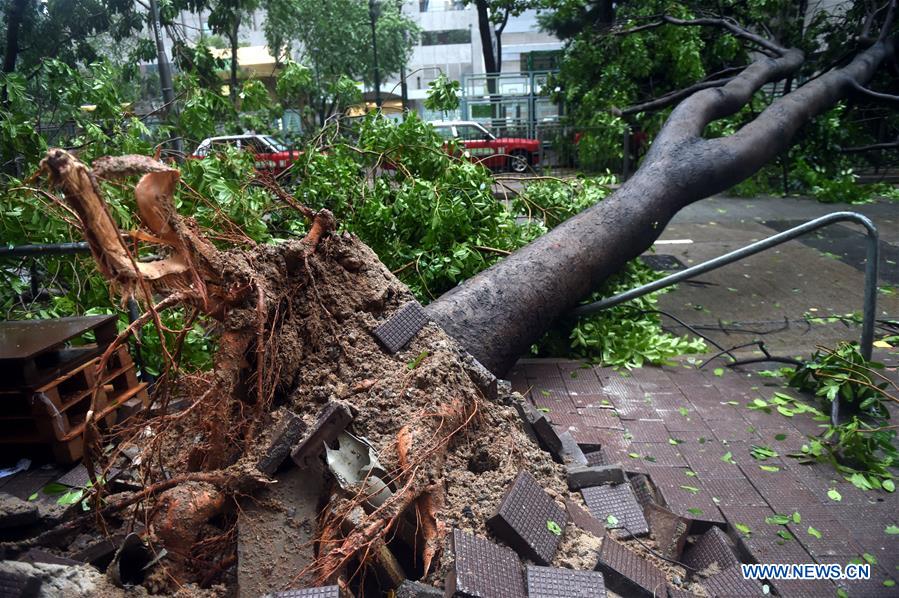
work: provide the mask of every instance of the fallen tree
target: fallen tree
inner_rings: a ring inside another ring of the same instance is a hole
[[[350,490],[332,485],[322,496],[314,563],[286,584],[305,578],[346,583],[357,578],[407,522],[406,545],[413,547],[413,576],[439,581],[446,565],[440,558],[448,523],[476,528],[496,505],[505,486],[523,466],[538,474],[542,485],[563,491],[556,466],[525,437],[512,410],[486,399],[466,369],[457,341],[491,369],[500,374],[561,315],[627,261],[648,248],[678,209],[747,177],[785,147],[800,125],[868,81],[877,67],[894,55],[896,40],[883,34],[848,64],[820,76],[776,102],[753,122],[731,137],[709,140],[700,137],[708,123],[739,110],[761,86],[790,74],[802,64],[803,55],[719,19],[673,22],[664,18],[658,26],[718,25],[759,47],[763,56],[720,88],[701,90],[677,106],[638,173],[615,194],[432,303],[427,310],[443,327],[427,326],[406,349],[392,356],[377,345],[370,332],[413,297],[358,239],[335,232],[336,224],[328,211],[314,212],[291,200],[291,205],[311,222],[303,240],[231,250],[217,249],[190,219],[178,215],[171,200],[180,173],[151,159],[129,156],[95,161],[91,169],[64,150],[52,150],[42,164],[75,213],[101,272],[122,294],[139,296],[148,309],[138,322],[154,320],[161,331],[160,311],[181,304],[216,321],[220,337],[213,373],[185,387],[190,406],[177,413],[167,413],[163,396],[162,413],[118,434],[122,445],[139,446],[142,492],[102,502],[103,484],[95,485],[91,501],[104,517],[129,516],[144,521],[153,539],[169,549],[165,575],[151,587],[168,590],[185,582],[211,583],[235,561],[235,522],[243,498],[271,481],[257,469],[268,431],[279,418],[272,410],[286,408],[300,414],[311,426],[322,407],[337,404],[354,413],[353,432],[368,439],[377,453],[390,496],[377,505],[370,504],[376,494],[364,483]],[[123,236],[104,202],[100,180],[139,176],[134,195],[142,229]],[[90,409],[86,425],[86,463],[97,480],[116,458],[104,452],[95,408]],[[139,259],[138,244],[153,246],[160,259]],[[894,13],[892,4],[882,30],[889,31]]]
[[[897,39],[892,33],[896,4],[892,1],[883,15],[881,34],[844,66],[826,71],[779,99],[733,135],[712,139],[702,138],[708,124],[736,113],[765,85],[791,77],[804,64],[804,54],[742,28],[728,20],[711,18],[684,20],[664,17],[629,31],[665,26],[715,26],[748,42],[757,49],[758,59],[718,87],[701,89],[676,106],[653,143],[639,170],[617,192],[429,304],[426,311],[492,372],[502,376],[554,321],[563,315],[626,263],[648,249],[679,210],[694,202],[723,191],[746,179],[790,146],[791,140],[802,125],[843,99],[860,92],[882,64],[895,58]]]

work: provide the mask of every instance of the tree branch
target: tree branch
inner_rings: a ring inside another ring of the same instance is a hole
[[[850,84],[854,90],[860,94],[865,96],[873,100],[886,103],[895,103],[899,102],[899,95],[895,95],[878,92],[869,89],[863,86],[853,79]]]
[[[698,91],[710,88],[724,86],[734,78],[723,76],[745,70],[746,66],[726,68],[711,75],[691,86],[665,94],[656,98],[620,109],[613,109],[613,113],[623,116],[661,109],[676,103]]]
[[[839,151],[843,153],[861,153],[871,151],[876,151],[894,149],[899,149],[899,137],[895,141],[875,144],[842,148]]]
[[[725,29],[735,36],[750,42],[775,55],[781,56],[788,50],[775,42],[750,31],[728,19],[707,17],[692,19],[680,19],[667,15],[663,15],[656,21],[624,30],[613,31],[613,35],[627,35],[642,31],[656,28],[666,24],[678,26],[711,26]]]

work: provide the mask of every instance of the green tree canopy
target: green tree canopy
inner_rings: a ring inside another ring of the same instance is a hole
[[[281,78],[290,78],[291,82],[282,84],[285,90],[290,86],[294,106],[300,105],[317,116],[320,122],[351,101],[359,101],[353,81],[373,82],[374,67],[368,2],[357,0],[266,0],[267,17],[264,27],[269,47],[283,59],[293,60],[304,66],[290,68]],[[382,2],[376,28],[380,71],[383,79],[398,72],[404,66],[418,38],[418,28],[410,19],[401,13],[399,5],[392,2]]]

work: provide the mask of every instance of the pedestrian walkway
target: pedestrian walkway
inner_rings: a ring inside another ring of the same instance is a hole
[[[628,473],[648,475],[670,510],[701,523],[721,526],[738,542],[744,562],[847,564],[851,562],[873,562],[871,581],[839,582],[854,597],[898,595],[890,580],[899,580],[899,537],[886,530],[899,522],[899,496],[883,491],[861,491],[843,479],[832,467],[822,464],[804,464],[788,455],[800,452],[807,436],[821,433],[825,424],[802,412],[788,417],[773,409],[749,409],[757,398],[768,403],[776,391],[801,399],[797,392],[782,387],[781,380],[739,370],[709,371],[683,367],[646,367],[622,374],[609,368],[590,367],[573,360],[521,360],[510,374],[513,387],[547,415],[556,427],[569,430],[593,464],[621,463]],[[837,587],[830,581],[774,581],[774,588],[781,596],[813,597],[836,596]],[[775,515],[790,516],[787,524],[770,523]]]

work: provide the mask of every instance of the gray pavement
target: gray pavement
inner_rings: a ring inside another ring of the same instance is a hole
[[[726,348],[760,340],[776,355],[806,355],[818,344],[833,345],[842,340],[857,340],[861,328],[848,319],[830,320],[831,316],[861,315],[865,242],[860,228],[853,224],[838,224],[694,279],[662,297],[659,308],[693,325]],[[899,321],[899,265],[899,203],[885,201],[866,205],[822,204],[811,199],[764,197],[750,199],[715,197],[697,203],[680,212],[663,233],[653,252],[676,257],[687,267],[741,247],[795,225],[835,211],[848,210],[863,213],[876,223],[882,239],[877,318]],[[880,337],[892,332],[886,324],[877,330]],[[669,320],[671,330],[683,333],[684,329]],[[751,354],[757,350],[750,348],[741,352]]]

